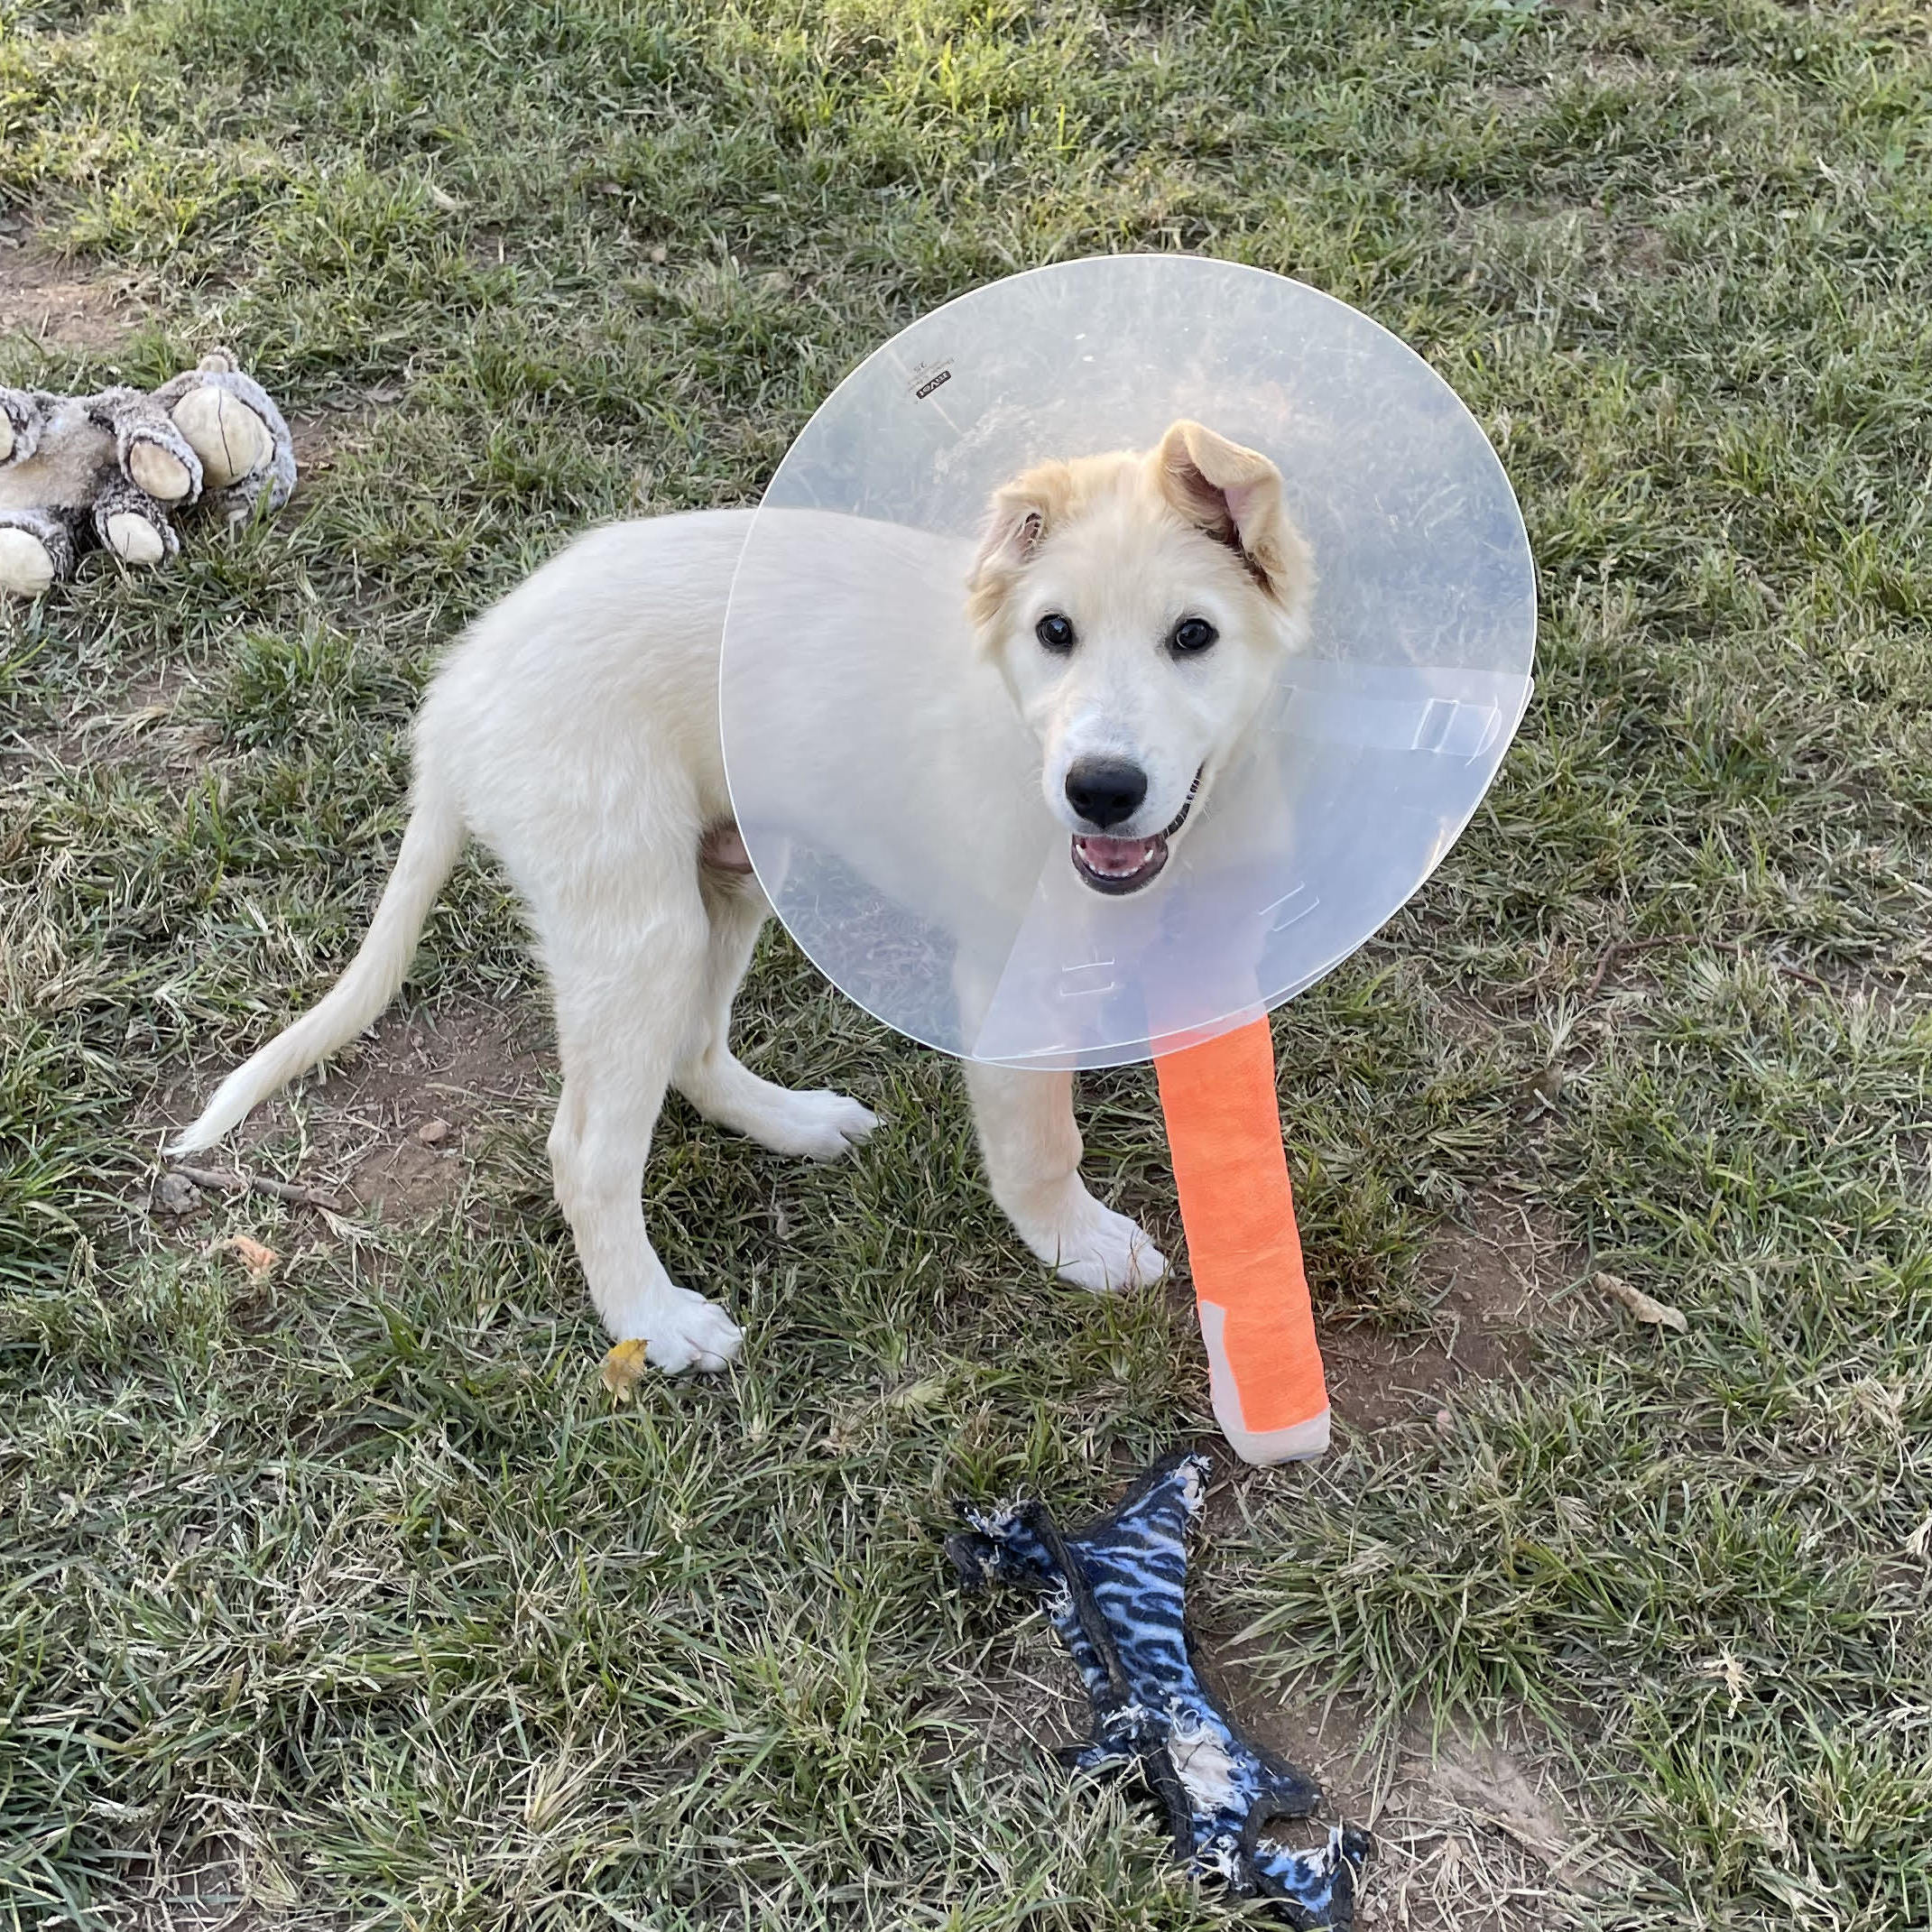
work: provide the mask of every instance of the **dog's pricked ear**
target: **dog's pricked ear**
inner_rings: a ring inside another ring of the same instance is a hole
[[[1064,465],[1048,464],[1029,471],[996,490],[991,501],[967,587],[969,614],[975,625],[983,634],[993,625],[1007,590],[1066,509],[1071,484]]]
[[[974,571],[975,578],[990,569],[1013,569],[1022,567],[1037,548],[1045,532],[1048,504],[1036,493],[1011,484],[995,494],[984,523]]]
[[[1180,420],[1171,425],[1150,459],[1157,485],[1172,507],[1203,532],[1237,551],[1266,590],[1290,611],[1299,608],[1312,582],[1312,566],[1308,547],[1284,505],[1280,473],[1264,455],[1223,438],[1195,421]]]

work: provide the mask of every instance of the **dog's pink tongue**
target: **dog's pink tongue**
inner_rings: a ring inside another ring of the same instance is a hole
[[[1092,871],[1103,876],[1127,877],[1140,871],[1149,864],[1154,853],[1156,840],[1114,838],[1097,836],[1085,836],[1076,839],[1082,859]]]

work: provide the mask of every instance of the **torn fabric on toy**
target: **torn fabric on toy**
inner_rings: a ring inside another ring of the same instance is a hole
[[[1000,1582],[1035,1593],[1083,1679],[1092,1707],[1092,1738],[1061,1750],[1062,1761],[1085,1771],[1137,1769],[1165,1806],[1178,1856],[1195,1875],[1219,1878],[1235,1896],[1269,1898],[1289,1924],[1303,1929],[1351,1927],[1357,1879],[1371,1844],[1366,1833],[1336,1826],[1316,1850],[1293,1852],[1264,1835],[1272,1819],[1307,1817],[1319,1804],[1319,1788],[1292,1765],[1249,1742],[1215,1704],[1197,1676],[1185,1616],[1188,1529],[1201,1507],[1210,1465],[1206,1456],[1191,1452],[1169,1457],[1139,1480],[1116,1509],[1073,1536],[1062,1536],[1041,1503],[965,1511],[973,1530],[948,1538],[947,1549],[967,1590]]]

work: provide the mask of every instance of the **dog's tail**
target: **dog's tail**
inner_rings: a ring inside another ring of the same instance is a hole
[[[455,800],[420,769],[417,793],[396,862],[362,947],[338,982],[319,1003],[258,1051],[223,1082],[199,1119],[172,1142],[167,1152],[178,1156],[206,1149],[245,1118],[256,1105],[372,1023],[400,989],[430,907],[463,850],[468,832]]]

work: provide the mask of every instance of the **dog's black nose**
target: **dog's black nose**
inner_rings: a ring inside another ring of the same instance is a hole
[[[1088,823],[1104,830],[1129,818],[1141,807],[1148,790],[1147,775],[1133,764],[1115,759],[1080,759],[1071,764],[1065,781],[1065,794],[1076,812]]]

